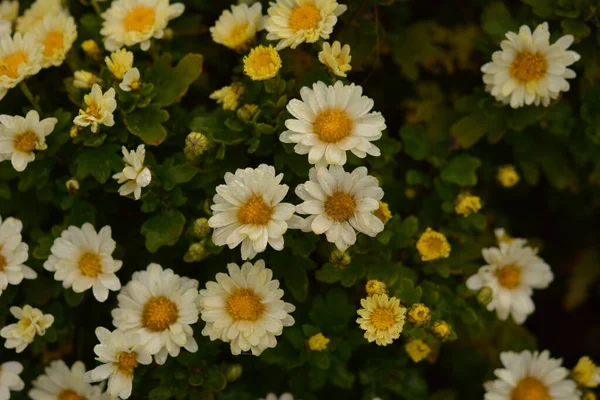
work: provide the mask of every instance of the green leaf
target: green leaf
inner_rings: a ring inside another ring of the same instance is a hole
[[[411,158],[418,160],[423,160],[429,153],[429,142],[423,127],[415,125],[404,125],[400,131],[400,135],[404,142],[404,150]]]
[[[159,145],[167,138],[167,132],[162,123],[169,119],[169,113],[166,111],[161,109],[159,105],[150,105],[148,107],[137,109],[131,113],[126,115],[124,119],[124,122],[129,132],[141,138],[146,143],[152,145]]]
[[[185,183],[190,181],[196,174],[197,170],[194,166],[189,164],[169,165],[170,163],[165,162],[159,167],[158,172],[160,176],[161,182],[165,190],[169,191],[173,189],[175,185]]]
[[[464,117],[452,125],[451,132],[458,142],[463,148],[468,148],[476,143],[485,135],[487,130],[486,123],[486,117],[482,114],[472,114]]]
[[[213,391],[218,392],[222,390],[226,387],[227,381],[225,376],[218,367],[212,367],[212,368],[205,370],[204,377],[204,387],[205,387]]]
[[[121,156],[119,154],[120,150],[120,146],[113,144],[107,144],[102,146],[94,148],[83,148],[75,157],[74,163],[75,165],[75,175],[78,180],[82,181],[89,176],[93,176],[99,183],[105,183],[113,173],[122,169],[123,163]]]
[[[325,298],[322,296],[317,296],[313,302],[309,315],[314,324],[325,331],[337,332],[341,332],[345,330],[346,326],[350,319],[356,312],[355,307],[348,303],[346,294],[340,289],[333,289],[328,292]]]
[[[477,176],[476,171],[481,165],[481,161],[477,158],[465,154],[461,154],[453,158],[442,168],[440,176],[444,181],[462,186],[475,186],[477,183]]]
[[[561,22],[561,26],[565,34],[570,34],[574,36],[578,40],[584,39],[591,34],[591,28],[584,22],[579,20],[573,19],[565,19]]]
[[[156,252],[161,246],[173,246],[178,240],[184,228],[186,219],[182,213],[176,210],[165,210],[149,218],[141,227],[141,234],[145,236],[145,244],[147,249],[152,253]]]
[[[171,56],[168,52],[155,62],[155,64],[147,72],[146,79],[154,84],[156,94],[153,100],[153,104],[158,106],[159,108],[169,106],[179,101],[185,94],[192,83],[199,77],[202,72],[203,62],[203,55],[191,53],[181,59],[175,68],[171,67]]]
[[[481,21],[481,25],[484,31],[498,41],[503,38],[506,32],[516,29],[516,24],[512,17],[508,8],[503,2],[496,1],[488,3],[482,12]]]
[[[193,131],[200,132],[210,136],[213,141],[227,145],[234,145],[243,142],[248,136],[243,130],[241,131],[229,129],[225,124],[225,116],[219,112],[214,112],[212,113],[205,113],[194,118],[190,124],[190,129]]]

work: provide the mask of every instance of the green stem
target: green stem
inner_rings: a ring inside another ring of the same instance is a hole
[[[101,16],[102,14],[102,10],[99,5],[97,1],[98,0],[91,0],[91,4],[95,11],[98,16]]]
[[[25,81],[22,81],[19,85],[20,88],[22,92],[31,104],[34,109],[35,109],[41,116],[42,112],[37,99],[36,98],[32,93],[28,87]]]

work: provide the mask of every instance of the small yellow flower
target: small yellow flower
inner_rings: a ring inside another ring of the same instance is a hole
[[[520,178],[517,172],[515,167],[512,165],[509,165],[498,168],[497,179],[503,187],[509,188],[515,186],[519,182]]]
[[[70,129],[70,137],[74,138],[78,136],[79,135],[80,127],[76,125],[73,125]]]
[[[451,333],[451,329],[447,322],[446,322],[442,320],[439,320],[435,322],[431,328],[431,332],[432,332],[434,336],[443,341],[447,339],[450,335]]]
[[[237,115],[239,119],[246,123],[250,122],[250,121],[254,116],[258,110],[258,105],[254,104],[245,104],[237,110]]]
[[[186,138],[184,150],[184,153],[188,159],[193,159],[198,156],[204,153],[210,146],[210,142],[208,138],[204,134],[197,132],[191,132]]]
[[[392,218],[392,214],[387,203],[383,202],[384,201],[379,201],[379,207],[376,211],[371,212],[377,217],[385,224]]]
[[[321,351],[326,349],[329,342],[330,342],[330,338],[325,337],[321,332],[310,337],[308,341],[308,346],[310,350],[315,351]]]
[[[102,52],[98,45],[95,41],[90,39],[91,40],[85,40],[81,45],[81,47],[88,56],[95,59],[99,58]]]
[[[417,242],[416,247],[420,254],[423,261],[430,261],[449,257],[451,249],[451,247],[446,238],[442,233],[435,231],[428,227],[427,230],[422,234]]]
[[[360,300],[362,308],[358,310],[359,317],[356,321],[365,332],[364,337],[370,342],[374,341],[377,345],[384,346],[390,344],[399,337],[403,329],[405,321],[406,308],[401,306],[399,299],[393,297],[389,297],[385,294],[377,294]]]
[[[592,388],[596,388],[600,383],[600,368],[597,367],[589,357],[585,356],[580,358],[577,364],[574,368],[572,372],[573,379],[580,385],[585,387]]]
[[[240,98],[245,93],[245,88],[242,84],[238,82],[233,82],[230,86],[226,86],[218,90],[213,92],[210,96],[211,99],[216,100],[218,104],[222,104],[224,110],[236,110],[238,107]]]
[[[405,348],[406,351],[410,357],[414,362],[419,362],[426,358],[430,353],[431,349],[426,343],[421,340],[417,339],[413,339],[406,343]]]
[[[244,68],[244,73],[253,80],[258,81],[270,79],[276,76],[282,65],[281,59],[276,49],[270,45],[267,47],[260,45],[251,50],[249,54],[243,58]]]
[[[347,44],[342,47],[340,41],[336,41],[331,45],[326,42],[323,43],[321,52],[319,52],[318,57],[320,62],[325,65],[337,76],[346,77],[346,72],[350,71],[351,67],[350,63],[352,58],[350,55],[350,46]]]
[[[455,212],[460,215],[467,216],[473,213],[477,213],[481,208],[481,199],[477,196],[468,195],[464,194],[460,194],[456,199]]]
[[[387,291],[386,285],[382,282],[377,280],[369,280],[366,284],[365,288],[368,296],[372,296],[378,294],[385,294]]]
[[[132,52],[128,51],[125,49],[118,49],[120,50],[113,51],[110,56],[105,57],[105,62],[108,68],[116,79],[122,80],[127,71],[132,68],[134,60],[134,56]]]
[[[408,322],[416,327],[420,327],[426,325],[430,321],[431,317],[431,312],[429,308],[425,305],[421,303],[417,303],[412,306],[408,312]]]
[[[590,391],[586,391],[583,396],[582,399],[583,400],[595,400],[597,399],[596,395],[592,392]]]

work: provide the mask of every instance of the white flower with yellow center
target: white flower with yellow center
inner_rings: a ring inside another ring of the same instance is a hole
[[[53,66],[60,66],[65,59],[67,53],[71,48],[73,43],[77,37],[77,29],[73,17],[63,13],[46,15],[41,22],[36,25],[32,30],[32,32],[38,42],[43,45],[43,49],[42,68],[47,68]]]
[[[116,173],[113,177],[120,184],[124,183],[119,189],[119,194],[122,196],[126,196],[133,193],[136,200],[140,200],[142,188],[147,186],[151,183],[152,176],[149,168],[144,165],[145,153],[145,145],[139,145],[136,150],[127,151],[126,147],[124,145],[122,148],[125,164],[126,164],[122,172]]]
[[[257,32],[261,31],[264,27],[264,18],[262,14],[262,6],[260,2],[256,2],[249,7],[247,4],[232,5],[231,10],[224,10],[214,26],[210,28],[213,41],[234,50],[241,51],[246,51],[255,40]]]
[[[547,287],[554,278],[550,268],[537,254],[537,250],[526,245],[526,241],[522,239],[514,239],[509,242],[499,242],[499,248],[482,249],[482,254],[487,264],[481,267],[478,272],[469,278],[466,283],[468,288],[472,290],[478,290],[484,287],[492,288],[493,298],[487,306],[488,311],[496,310],[497,316],[500,320],[506,320],[510,314],[517,323],[522,324],[535,309],[534,303],[531,298],[533,289],[542,289]]]
[[[293,49],[303,42],[313,43],[320,39],[328,39],[337,21],[337,17],[347,10],[347,6],[340,4],[335,0],[279,0],[271,2],[265,27],[268,32],[267,40],[279,40],[276,49],[280,50],[289,46]]]
[[[7,400],[11,398],[10,391],[19,391],[23,390],[25,386],[23,380],[19,376],[23,370],[23,367],[21,363],[15,361],[11,361],[0,364],[0,400]]]
[[[580,55],[573,51],[567,50],[574,40],[573,35],[565,35],[550,46],[548,24],[545,22],[537,26],[533,33],[528,26],[522,25],[518,34],[511,32],[506,33],[507,40],[501,42],[501,51],[493,52],[492,61],[482,66],[481,70],[484,74],[483,81],[486,85],[486,90],[492,94],[497,100],[516,108],[531,104],[548,106],[551,100],[558,98],[560,92],[565,92],[569,90],[570,86],[566,79],[576,78],[575,72],[567,67],[571,65],[580,59]]]
[[[7,288],[8,284],[17,285],[21,283],[23,279],[35,279],[38,275],[33,269],[23,264],[28,258],[28,245],[21,241],[22,222],[20,220],[10,217],[3,220],[0,216],[0,295]]]
[[[34,400],[110,400],[109,396],[105,394],[100,386],[94,386],[84,381],[84,375],[86,371],[85,366],[82,361],[76,361],[70,369],[63,360],[52,361],[45,369],[43,375],[41,375],[32,382],[33,387],[28,393],[29,397]]]
[[[183,12],[185,7],[182,3],[169,4],[169,0],[116,0],[111,3],[111,7],[102,14],[104,20],[100,32],[104,37],[104,45],[107,50],[113,51],[125,46],[133,46],[139,43],[142,50],[149,50],[152,38],[159,39],[163,37],[169,21],[180,16]]]
[[[379,202],[384,194],[375,177],[369,175],[365,167],[356,168],[352,173],[346,172],[339,166],[330,166],[329,169],[323,167],[313,168],[308,172],[310,180],[296,188],[296,193],[304,202],[296,206],[296,211],[300,214],[310,214],[301,225],[301,229],[305,232],[313,231],[317,235],[325,233],[328,241],[335,244],[339,250],[344,251],[356,242],[356,231],[374,237],[384,229],[384,223],[372,212],[379,208]]]
[[[134,67],[128,70],[123,77],[122,81],[119,85],[120,89],[127,92],[134,90],[134,91],[140,88],[141,84],[140,75],[139,69]]]
[[[213,340],[219,339],[230,344],[232,354],[236,355],[246,351],[251,351],[253,355],[259,356],[266,348],[274,348],[277,343],[276,336],[282,335],[283,327],[291,326],[295,323],[294,318],[289,314],[296,309],[293,305],[282,300],[284,292],[279,286],[279,281],[272,279],[273,275],[271,270],[265,267],[264,260],[258,260],[254,265],[249,262],[244,263],[241,268],[235,263],[227,264],[228,274],[220,273],[216,274],[216,282],[210,281],[206,283],[206,289],[200,290],[201,319],[207,323],[201,334]]]
[[[346,72],[351,71],[351,65],[350,46],[347,44],[342,47],[340,41],[336,41],[331,45],[327,42],[323,42],[322,50],[318,55],[319,61],[326,66],[337,76],[346,77]]]
[[[282,250],[284,245],[283,234],[287,231],[289,222],[294,214],[295,207],[291,204],[281,202],[286,195],[289,189],[288,185],[280,184],[283,178],[283,174],[275,175],[275,168],[262,163],[258,168],[239,169],[233,174],[229,172],[225,174],[225,184],[217,186],[212,207],[213,215],[207,223],[214,229],[212,240],[218,246],[228,245],[231,250],[241,244],[242,259],[246,260],[255,257],[257,253],[264,252],[268,244],[276,250]]]
[[[152,356],[140,342],[140,338],[137,333],[127,334],[117,330],[111,332],[107,329],[103,327],[98,327],[95,331],[97,337],[100,343],[94,347],[94,351],[102,365],[86,373],[83,379],[87,382],[96,382],[108,380],[107,395],[114,397],[118,397],[125,400],[131,396],[134,373],[135,368],[140,364],[147,365],[152,362]]]
[[[378,112],[370,112],[374,104],[373,100],[362,95],[362,87],[353,84],[345,85],[339,81],[332,86],[328,86],[322,82],[315,83],[312,89],[304,86],[300,91],[301,100],[293,99],[287,104],[287,109],[295,119],[289,119],[284,123],[288,129],[280,135],[280,140],[284,143],[296,143],[294,150],[299,154],[308,154],[309,163],[320,165],[343,165],[347,162],[346,151],[350,151],[360,158],[365,158],[367,154],[378,157],[381,153],[380,149],[372,143],[382,137],[382,131],[386,129],[384,117]]]
[[[0,100],[5,96],[8,90],[14,87],[26,78],[37,73],[41,68],[43,46],[35,41],[35,37],[29,33],[24,35],[17,33],[12,36],[6,35],[0,36]]]
[[[113,113],[117,107],[117,103],[115,99],[115,91],[112,87],[103,94],[101,88],[98,84],[94,84],[90,93],[86,94],[84,97],[85,109],[79,109],[79,115],[73,120],[74,124],[83,127],[91,126],[92,132],[97,133],[100,124],[111,127],[115,124]]]
[[[160,365],[164,364],[168,355],[175,357],[180,353],[181,346],[193,353],[199,349],[193,335],[192,325],[198,321],[198,281],[175,274],[171,269],[163,269],[160,265],[151,263],[145,271],[138,271],[133,274],[132,279],[121,291],[118,296],[118,308],[112,310],[113,326],[127,334],[137,333],[140,337],[140,344],[144,345],[150,354],[154,355],[155,361]]]
[[[526,350],[520,353],[510,352],[502,352],[500,356],[504,369],[496,369],[494,372],[498,379],[484,383],[485,392],[484,400],[580,400],[580,394],[575,383],[567,378],[569,371],[562,366],[562,360],[551,358],[547,350],[540,353]]]
[[[57,122],[57,118],[47,118],[40,121],[38,111],[30,110],[25,117],[18,116],[0,115],[0,161],[6,160],[10,159],[13,167],[18,172],[24,171],[28,163],[35,160],[34,150],[45,150],[47,146],[44,139],[53,131]]]
[[[71,226],[62,232],[60,237],[55,240],[51,248],[51,254],[44,264],[45,269],[55,273],[54,278],[58,281],[62,281],[64,289],[72,288],[74,292],[81,293],[92,288],[94,296],[99,302],[104,302],[108,298],[109,290],[114,291],[120,290],[121,284],[115,273],[122,267],[122,261],[113,259],[112,255],[117,243],[111,238],[111,227],[105,226],[98,233],[90,223],[86,223],[80,228]]]
[[[365,332],[364,337],[370,342],[374,341],[377,345],[384,346],[390,344],[401,335],[405,321],[406,309],[400,305],[399,299],[392,297],[388,297],[387,294],[377,294],[360,300],[362,308],[356,312],[360,317],[356,321]]]
[[[17,19],[19,11],[19,0],[2,0],[0,3],[0,20],[8,21],[9,22],[13,22]]]
[[[261,398],[257,400],[294,400],[294,396],[292,394],[288,393],[284,393],[280,396],[278,396],[274,393],[271,393],[267,394],[266,398]]]
[[[20,321],[3,327],[0,331],[0,336],[6,339],[5,347],[9,349],[14,348],[17,353],[20,353],[33,341],[37,335],[43,336],[48,328],[54,323],[54,317],[49,314],[43,314],[41,310],[34,308],[29,305],[26,305],[22,308],[14,306],[9,309],[11,314]]]
[[[113,51],[110,56],[105,57],[105,62],[108,68],[116,79],[122,80],[127,71],[131,69],[133,65],[134,57],[133,53],[125,49],[118,49],[120,50]]]
[[[46,15],[53,14],[58,14],[62,13],[66,15],[66,11],[62,7],[61,0],[36,0],[24,13],[24,14],[17,19],[16,31],[21,33],[28,32],[34,28],[39,23],[43,20]]]

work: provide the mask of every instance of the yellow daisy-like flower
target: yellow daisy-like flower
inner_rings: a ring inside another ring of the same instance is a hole
[[[232,5],[231,10],[224,10],[214,26],[209,28],[214,42],[221,44],[231,49],[239,51],[245,51],[255,39],[258,31],[264,29],[264,19],[262,13],[262,6],[260,2],[256,2],[250,7],[246,4]]]
[[[351,71],[351,65],[350,46],[347,44],[342,47],[340,41],[335,41],[331,46],[328,42],[324,42],[322,46],[322,50],[318,55],[319,61],[330,69],[336,76],[347,77],[346,72]]]
[[[451,329],[448,323],[442,320],[439,320],[435,322],[431,328],[431,332],[432,332],[434,336],[441,340],[445,340],[449,337],[451,333]]]
[[[412,306],[408,312],[408,322],[416,327],[420,327],[426,325],[430,321],[431,317],[431,312],[429,308],[425,305],[421,303],[417,303]]]
[[[244,65],[244,73],[253,80],[258,81],[270,79],[276,76],[282,65],[281,59],[277,50],[270,45],[268,47],[260,45],[252,49],[248,55],[244,57],[243,61]]]
[[[329,342],[330,342],[330,338],[325,337],[321,332],[310,337],[308,341],[308,346],[311,351],[321,351],[326,349]]]
[[[405,321],[406,308],[401,306],[399,299],[393,297],[389,297],[385,294],[380,294],[361,299],[361,304],[362,308],[357,311],[360,317],[356,321],[365,332],[364,337],[370,342],[374,341],[377,345],[384,346],[390,344],[399,337],[403,329]]]
[[[236,110],[239,104],[239,100],[245,91],[245,87],[241,83],[235,82],[230,85],[231,86],[226,86],[214,92],[210,96],[210,98],[216,100],[218,104],[222,104],[224,110]]]
[[[60,66],[65,59],[66,55],[71,48],[77,36],[77,29],[73,17],[63,13],[49,14],[45,16],[41,22],[36,25],[32,30],[37,42],[43,46],[41,68],[47,68],[53,66]]]
[[[585,387],[592,388],[596,388],[600,383],[600,368],[597,367],[589,357],[585,356],[585,357],[580,358],[577,364],[574,368],[572,372],[573,379],[580,385]]]
[[[428,227],[427,230],[422,234],[417,242],[416,247],[420,254],[422,261],[431,261],[443,258],[449,258],[451,247],[447,240],[446,236],[439,232],[435,231]]]
[[[455,212],[460,215],[467,216],[473,213],[477,213],[482,207],[480,198],[478,196],[474,196],[465,194],[461,194],[456,198]]]
[[[134,59],[133,53],[123,48],[112,52],[110,56],[105,57],[105,62],[108,68],[116,79],[122,80],[125,74],[128,70],[132,68]]]
[[[366,283],[365,288],[368,296],[372,296],[378,294],[383,294],[387,293],[387,289],[386,285],[382,282],[378,280],[370,280]]]
[[[520,178],[518,172],[517,174],[516,168],[512,165],[509,165],[498,168],[497,179],[503,187],[509,188],[515,186],[519,182]]]
[[[410,357],[414,362],[419,362],[426,358],[430,353],[431,349],[426,343],[419,339],[413,339],[408,342],[405,346],[406,351]]]
[[[375,214],[374,215],[378,218],[385,224],[392,218],[392,214],[389,208],[388,204],[382,201],[379,201],[379,208],[371,213]]]

